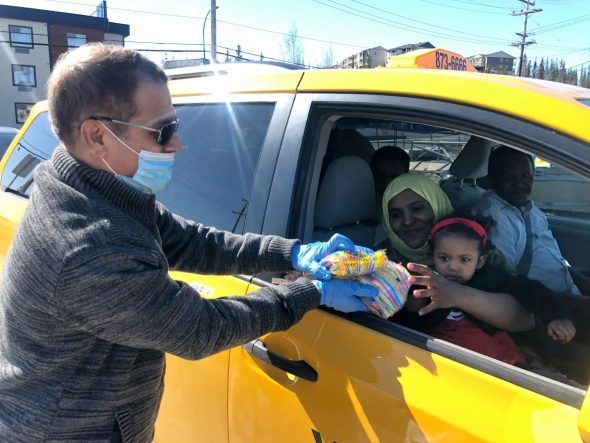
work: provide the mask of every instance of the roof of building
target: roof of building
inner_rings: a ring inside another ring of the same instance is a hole
[[[102,30],[102,31],[121,35],[128,38],[130,32],[129,25],[111,22],[106,18],[59,12],[30,8],[0,5],[0,17],[7,18],[52,24],[75,26],[84,28]]]
[[[498,51],[493,53],[487,54],[483,54],[481,53],[467,57],[465,58],[469,60],[474,58],[477,57],[498,58],[509,58],[514,59],[517,57],[514,57],[507,53],[503,51]]]
[[[516,58],[507,53],[503,51],[499,51],[489,54],[487,54],[487,57],[492,58],[510,58],[514,59]]]
[[[389,49],[389,51],[401,50],[412,49],[433,48],[435,48],[436,47],[429,42],[417,42],[419,43],[407,44],[395,47]]]

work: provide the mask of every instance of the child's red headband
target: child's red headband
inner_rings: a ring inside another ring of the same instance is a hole
[[[454,217],[443,220],[439,222],[434,225],[430,232],[431,239],[440,229],[453,224],[461,224],[466,226],[472,230],[480,237],[482,241],[484,246],[487,246],[488,236],[486,231],[484,227],[480,224],[474,221],[464,218],[458,217]]]

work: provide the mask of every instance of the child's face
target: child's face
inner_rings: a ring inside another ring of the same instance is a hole
[[[433,252],[434,256],[434,266],[436,271],[448,279],[460,283],[464,283],[470,280],[473,276],[476,270],[480,268],[485,264],[486,255],[480,255],[478,242],[476,240],[468,239],[456,236],[446,235],[436,239]]]

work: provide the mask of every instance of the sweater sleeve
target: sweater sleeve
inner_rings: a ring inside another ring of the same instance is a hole
[[[472,280],[467,285],[487,292],[496,293],[504,293],[508,294],[518,301],[521,306],[539,318],[545,326],[554,319],[572,318],[568,310],[560,300],[558,295],[538,281],[514,274],[506,269],[501,262],[491,263],[486,263],[483,268],[477,271]]]
[[[511,295],[526,309],[537,316],[545,325],[556,319],[568,319],[572,320],[572,316],[566,307],[559,299],[559,295],[545,286],[540,282],[521,276],[515,275],[511,275],[506,278],[505,292]]]
[[[112,244],[78,250],[66,259],[55,293],[55,301],[61,320],[72,326],[107,341],[127,346],[159,350],[172,353],[185,358],[197,359],[246,342],[269,332],[286,329],[301,319],[307,311],[319,306],[320,294],[312,283],[302,280],[278,286],[263,288],[246,296],[235,296],[204,300],[191,286],[171,279],[162,265],[162,257],[156,250]]]
[[[171,213],[162,205],[158,203],[156,207],[156,214],[158,227],[162,241],[162,248],[172,269],[205,274],[254,274],[262,272],[276,272],[292,270],[291,255],[292,249],[298,240],[289,240],[276,236],[266,236],[251,234],[239,235],[209,227],[186,220],[181,217]]]

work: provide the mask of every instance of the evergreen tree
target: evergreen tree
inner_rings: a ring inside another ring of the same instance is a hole
[[[535,60],[532,67],[531,72],[531,77],[533,78],[537,78],[538,64],[536,58]]]
[[[564,61],[563,59],[559,61],[559,67],[557,73],[556,81],[564,83],[570,83],[567,81],[566,74],[566,70],[565,59]]]
[[[555,59],[550,59],[548,63],[548,68],[547,66],[546,71],[545,78],[551,81],[555,81],[557,78],[557,70],[558,72],[557,66],[554,60]]]
[[[544,58],[542,58],[538,67],[535,78],[541,79],[545,79],[545,63]]]
[[[580,71],[580,77],[581,77],[579,85],[586,88],[590,88],[590,67],[586,68],[582,68]]]
[[[531,60],[525,57],[525,76],[530,78],[530,77],[534,76],[532,74],[532,67]]]

